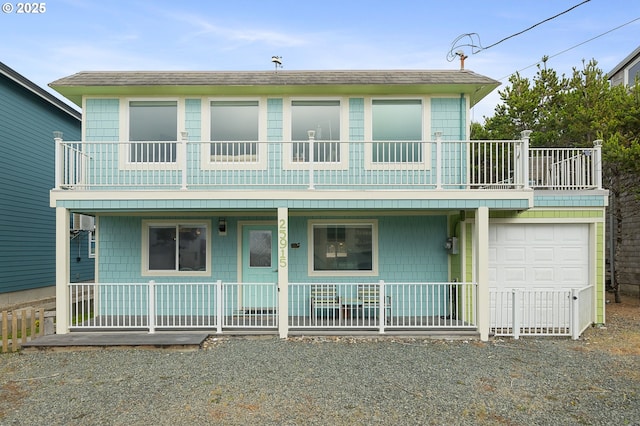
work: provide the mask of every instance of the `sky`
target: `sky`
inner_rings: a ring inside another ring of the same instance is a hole
[[[585,61],[595,59],[602,70],[607,73],[640,45],[640,1],[630,0],[563,0],[232,0],[53,0],[40,3],[41,13],[18,13],[20,2],[0,0],[0,61],[47,90],[49,82],[81,71],[110,70],[273,70],[272,56],[281,56],[284,70],[364,69],[460,69],[459,59],[449,60],[450,50],[466,52],[465,68],[500,81],[503,89],[508,83],[508,76],[517,71],[524,77],[533,78],[537,70],[536,65],[544,55],[551,57],[546,65],[561,74],[569,75]],[[480,122],[492,115],[500,99],[498,88],[472,109],[472,121]],[[474,38],[462,37],[459,45],[452,44],[459,36],[475,33]],[[499,41],[537,24],[534,28],[499,43]],[[574,9],[546,22],[542,22],[577,5]]]

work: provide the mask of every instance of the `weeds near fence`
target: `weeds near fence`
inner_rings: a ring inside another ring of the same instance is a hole
[[[1,352],[18,351],[22,345],[26,343],[33,338],[44,335],[44,326],[45,322],[44,315],[44,309],[28,308],[30,309],[22,309],[10,312],[6,311],[2,311],[1,316],[1,337],[2,343]]]

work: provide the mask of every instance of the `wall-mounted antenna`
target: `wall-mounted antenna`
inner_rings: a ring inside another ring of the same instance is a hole
[[[274,63],[275,67],[275,71],[277,72],[278,68],[282,68],[283,67],[282,62],[282,57],[280,56],[272,56],[272,57],[271,61]]]

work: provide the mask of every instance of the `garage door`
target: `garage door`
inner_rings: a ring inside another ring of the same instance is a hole
[[[589,229],[587,224],[489,224],[489,237],[490,328],[495,335],[511,335],[515,333],[514,310],[518,311],[518,333],[522,335],[533,334],[557,335],[570,333],[571,293],[568,289],[585,287],[588,283],[589,243]],[[517,293],[517,306],[512,289],[524,290]]]
[[[489,279],[490,287],[499,290],[516,288],[521,289],[560,289],[579,288],[588,285],[589,261],[589,231],[588,224],[489,224]]]

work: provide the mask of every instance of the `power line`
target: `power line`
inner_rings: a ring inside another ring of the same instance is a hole
[[[562,15],[567,13],[576,8],[590,1],[591,0],[584,0],[584,1],[562,12],[535,24],[526,29],[519,32],[511,35],[502,39],[495,43],[483,48],[485,50],[495,46],[509,39],[517,36],[529,31],[534,28],[544,23],[552,20]]]
[[[634,19],[600,34],[561,51],[550,56],[546,57],[546,60],[556,57],[567,52],[601,37],[626,26],[631,24],[636,21],[640,20],[640,16]],[[509,77],[515,73],[518,73],[538,65],[544,61],[542,60],[535,63],[514,72],[497,80],[503,80]]]
[[[447,55],[447,59],[450,63],[460,53],[455,50],[461,47],[471,47],[473,55],[483,50],[486,50],[514,37],[515,37],[529,31],[534,28],[544,23],[552,20],[575,9],[580,6],[592,0],[585,0],[580,3],[575,5],[568,9],[533,25],[523,30],[506,37],[490,45],[485,47],[481,45],[479,34],[475,33],[467,33],[461,35],[453,41],[450,50]],[[458,44],[458,42],[465,38],[469,38],[471,44]],[[477,38],[477,45],[474,41],[474,38]]]

